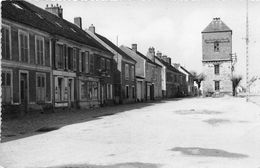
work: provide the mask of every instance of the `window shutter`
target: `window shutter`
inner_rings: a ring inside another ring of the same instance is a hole
[[[68,52],[67,47],[64,43],[63,48],[63,55],[60,56],[64,59],[61,60],[63,60],[62,65],[63,69],[68,69]]]
[[[82,72],[82,54],[79,54],[79,67],[78,65],[79,69],[79,72]]]

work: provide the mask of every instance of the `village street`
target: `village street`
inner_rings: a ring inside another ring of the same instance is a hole
[[[246,103],[244,98],[222,97],[224,98],[191,98],[164,100],[159,102],[147,103],[143,107],[137,104],[138,108],[128,109],[112,115],[108,115],[87,121],[64,126],[56,130],[10,141],[0,144],[0,165],[6,168],[21,168],[28,167],[32,168],[41,167],[48,167],[59,168],[64,167],[113,168],[155,168],[159,167],[166,168],[188,168],[192,167],[201,168],[220,168],[241,167],[260,168],[260,106],[253,103]],[[118,106],[106,108],[112,111],[117,108],[122,108],[136,105],[124,105],[119,107]]]

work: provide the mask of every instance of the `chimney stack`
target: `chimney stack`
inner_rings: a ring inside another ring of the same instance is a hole
[[[62,7],[57,4],[56,6],[52,4],[51,5],[51,6],[46,5],[46,6],[45,10],[61,18],[63,18],[63,11]]]
[[[75,17],[74,20],[74,24],[78,26],[78,27],[82,29],[82,18],[80,17]]]
[[[89,26],[89,31],[92,31],[90,32],[95,33],[95,27],[92,23],[90,27]]]
[[[156,54],[157,58],[162,59],[162,53],[158,51],[157,52]]]
[[[176,69],[179,69],[180,68],[180,64],[176,63],[174,64],[173,64]]]
[[[168,56],[164,55],[163,54],[162,59],[164,62],[167,62],[167,57]]]
[[[137,44],[132,44],[132,50],[136,52],[137,52]]]
[[[148,50],[147,55],[148,58],[154,62],[155,60],[155,51],[154,47],[150,47]]]
[[[169,57],[167,57],[167,61],[171,66],[171,58]]]

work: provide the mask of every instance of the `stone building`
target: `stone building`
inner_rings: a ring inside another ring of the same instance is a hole
[[[114,72],[113,83],[114,87],[113,88],[114,101],[117,105],[118,104],[132,103],[136,101],[136,84],[135,71],[135,67],[136,61],[124,52],[117,46],[112,42],[105,37],[95,32],[95,26],[91,25],[88,30],[84,30],[86,31],[96,40],[114,54],[113,71]]]
[[[219,18],[214,18],[212,22],[202,31],[202,57],[203,71],[205,78],[202,84],[202,89],[203,95],[220,94],[232,94],[232,84],[231,80],[232,74],[232,56],[231,58],[232,50],[232,30]]]
[[[164,79],[165,79],[164,83],[162,83],[162,88],[165,89],[165,92],[163,92],[163,96],[167,98],[181,97],[185,95],[185,90],[187,90],[186,83],[185,78],[186,80],[186,76],[185,74],[181,72],[173,66],[172,67],[172,63],[171,58],[165,55],[161,55],[163,54],[159,52],[157,52],[156,57],[156,61],[162,64],[163,66],[161,67],[165,70],[164,75],[165,75]]]
[[[137,101],[160,99],[162,97],[161,82],[161,66],[155,62],[154,52],[152,52],[153,54],[148,56],[148,57],[144,55],[137,50],[137,44],[132,44],[132,48],[129,48],[125,46],[121,46],[120,48],[128,55],[132,57],[137,63],[136,64],[135,72],[136,76],[137,97]]]
[[[113,81],[112,62],[114,54],[109,51],[81,29],[81,26],[69,22],[62,18],[62,7],[57,5],[46,6],[45,10],[38,7],[25,1],[4,1],[2,5],[2,43],[2,58],[1,62],[3,79],[2,88],[3,93],[2,98],[2,103],[4,111],[16,115],[16,113],[24,115],[27,111],[44,110],[52,110],[52,107],[56,108],[73,107],[87,108],[101,105],[103,96],[108,101],[113,101],[112,86]],[[109,87],[107,92],[102,95],[102,83]],[[104,73],[100,71],[101,67],[105,69]],[[76,22],[81,24],[79,17]],[[105,67],[101,63],[105,61]]]

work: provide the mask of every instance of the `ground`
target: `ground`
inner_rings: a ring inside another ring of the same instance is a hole
[[[28,125],[22,128],[24,129],[22,136],[17,134],[18,128],[13,131],[13,136],[8,136],[12,132],[7,127],[13,124],[20,124],[17,120],[5,122],[4,127],[5,142],[0,145],[0,165],[9,168],[22,168],[26,167],[35,168],[40,167],[63,168],[67,167],[76,168],[185,168],[220,168],[241,167],[260,168],[260,105],[251,102],[246,103],[245,98],[222,97],[224,98],[191,98],[167,100],[151,103],[144,103],[103,108],[99,110],[93,110],[89,112],[71,112],[52,114],[46,114],[47,117],[41,117],[43,128],[33,123],[30,130]],[[50,121],[49,115],[53,119]],[[39,130],[35,132],[32,130]]]

